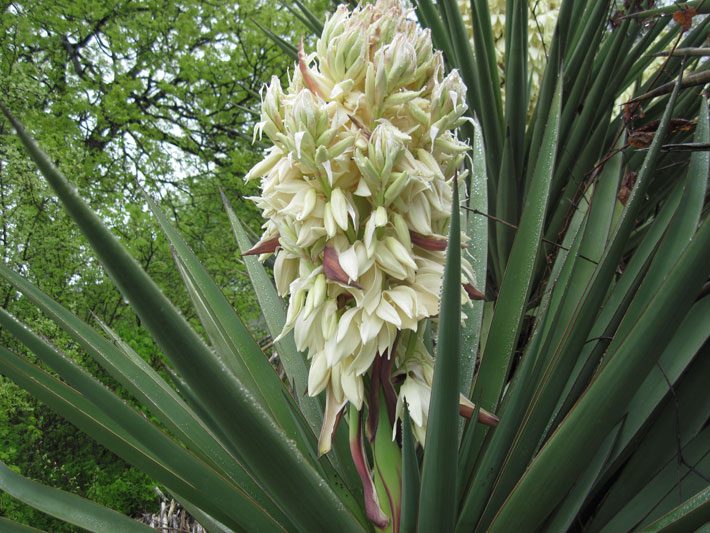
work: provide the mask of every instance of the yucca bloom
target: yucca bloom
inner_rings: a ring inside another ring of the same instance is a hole
[[[337,413],[348,403],[360,411],[365,401],[364,379],[378,354],[394,360],[394,374],[406,375],[399,399],[407,398],[420,442],[424,442],[427,406],[431,380],[415,394],[413,362],[431,358],[419,340],[416,355],[397,348],[397,339],[406,331],[415,336],[421,320],[437,316],[452,198],[452,179],[460,168],[468,146],[457,138],[455,131],[464,121],[466,90],[456,70],[446,75],[441,54],[433,51],[429,30],[421,30],[398,1],[382,0],[349,12],[343,5],[327,20],[314,54],[307,55],[301,46],[298,64],[285,91],[276,77],[266,89],[256,135],[266,135],[273,144],[263,160],[249,172],[246,179],[261,178],[261,196],[254,198],[265,219],[263,238],[252,251],[262,254],[276,253],[274,272],[278,292],[289,300],[287,322],[282,335],[293,329],[297,348],[307,351],[311,363],[307,390],[313,396],[325,390],[328,405],[319,447],[322,453],[328,451]],[[463,285],[475,284],[469,265],[465,263]],[[469,298],[462,288],[462,302]]]

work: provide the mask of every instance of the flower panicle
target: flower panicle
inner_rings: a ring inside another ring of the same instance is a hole
[[[452,178],[459,169],[469,146],[457,138],[456,130],[466,119],[466,89],[456,70],[445,75],[441,53],[433,51],[430,32],[419,27],[398,0],[378,0],[350,11],[341,5],[327,20],[313,53],[300,44],[297,65],[286,87],[275,77],[264,92],[260,120],[254,136],[266,136],[274,145],[245,177],[260,180],[260,195],[254,199],[266,220],[263,239],[248,253],[275,254],[274,273],[278,293],[288,299],[287,321],[282,336],[292,330],[297,348],[306,351],[310,360],[308,391],[312,396],[326,390],[327,414],[319,441],[319,452],[327,453],[335,422],[347,403],[359,411],[366,401],[364,380],[377,357],[393,358],[386,367],[394,376],[413,365],[396,341],[405,332],[414,336],[423,320],[437,318],[452,201]],[[399,390],[399,404],[406,397],[418,437],[423,444],[428,406],[427,370],[422,367],[417,380],[406,378]],[[469,264],[464,260],[461,299],[467,301],[475,284]],[[417,361],[430,357],[421,344]]]

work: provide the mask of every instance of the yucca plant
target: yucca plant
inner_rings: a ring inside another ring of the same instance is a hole
[[[252,336],[165,215],[147,195],[146,200],[171,243],[174,257],[207,336],[195,332],[77,194],[10,112],[2,107],[28,151],[170,363],[175,378],[168,384],[103,323],[95,330],[4,264],[0,274],[51,318],[149,411],[150,421],[5,310],[0,310],[0,324],[56,375],[0,346],[0,371],[171,492],[210,531],[334,530],[443,531],[692,530],[709,520],[708,335],[710,331],[710,235],[706,199],[710,129],[704,85],[708,83],[708,0],[653,8],[646,2],[563,0],[538,89],[529,88],[528,2],[506,1],[504,57],[497,58],[488,2],[471,0],[465,24],[457,1],[417,1],[414,15],[395,2],[382,1],[350,11],[340,7],[324,24],[300,2],[288,7],[313,33],[300,46],[272,36],[298,62],[285,91],[275,80],[265,92],[259,129],[275,144],[247,177],[262,178],[258,203],[266,217],[264,238],[252,244],[225,197],[225,205],[287,380],[281,380]],[[127,531],[146,527],[89,501],[28,480],[0,464],[0,488],[22,501],[87,530]],[[255,254],[274,255],[275,285]],[[32,529],[0,519],[4,531]],[[661,51],[667,58],[659,67],[649,67]],[[504,97],[497,68],[504,65]]]

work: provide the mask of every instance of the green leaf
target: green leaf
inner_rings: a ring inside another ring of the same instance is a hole
[[[299,0],[284,0],[283,5],[295,16],[316,36],[320,36],[323,31],[323,24],[305,4]],[[298,10],[292,7],[290,3],[291,2],[297,6]]]
[[[448,63],[451,64],[456,64],[456,56],[451,42],[449,33],[445,28],[440,16],[435,5],[432,0],[414,0],[421,23],[425,26],[431,29],[433,43],[436,48],[442,51]]]
[[[668,384],[674,385],[702,351],[703,346],[710,336],[710,296],[707,296],[694,305],[676,331],[674,336],[660,357],[657,364],[650,372],[630,402],[627,410],[626,421],[613,456],[614,460],[618,462],[627,457],[627,447],[632,446],[637,437],[662,401],[669,393]]]
[[[706,487],[654,522],[643,527],[641,531],[648,532],[682,533],[688,531],[698,531],[703,526],[707,524],[707,518],[710,511],[710,487]]]
[[[485,110],[493,115],[499,124],[503,124],[503,108],[500,88],[501,84],[499,77],[497,55],[490,14],[489,5],[486,0],[470,0],[472,16],[472,28],[476,65],[479,73],[480,89],[486,93],[482,98]]]
[[[525,130],[528,102],[527,79],[528,37],[527,33],[528,15],[528,5],[524,2],[509,3],[512,9],[507,16],[511,21],[506,24],[505,79],[506,92],[505,105],[505,131],[503,143],[502,164],[497,182],[495,216],[516,225],[520,215],[520,197],[519,190],[522,182],[525,141]],[[500,269],[504,271],[515,234],[512,228],[502,225],[496,228],[498,262]]]
[[[525,126],[528,108],[528,5],[524,2],[513,2],[513,12],[509,14],[511,21],[505,25],[510,34],[510,38],[506,40],[505,59],[505,121],[506,141],[510,146],[511,165],[512,172],[510,176],[500,176],[498,183],[505,179],[515,179],[516,183],[520,180],[523,170],[523,160],[525,153]],[[515,223],[518,219],[505,219]],[[509,200],[516,201],[515,197]]]
[[[215,355],[202,341],[164,295],[77,194],[75,189],[54,166],[20,124],[3,105],[2,109],[15,128],[26,149],[91,244],[118,287],[133,306],[143,323],[192,389],[201,399],[254,474],[269,487],[272,494],[282,508],[300,528],[308,529],[325,527],[337,519],[345,530],[359,530],[360,520],[347,511],[341,500],[319,474],[308,458],[292,444],[282,430],[276,426],[270,416],[237,378],[223,371],[223,367]],[[303,501],[294,501],[293,493],[302,495]]]
[[[303,412],[316,435],[321,429],[323,409],[321,403],[317,398],[310,397],[307,393],[308,373],[308,366],[305,355],[297,350],[292,334],[288,334],[275,342],[276,350]],[[286,311],[284,302],[279,296],[269,275],[255,256],[242,256],[243,260],[252,283],[269,331],[273,339],[279,338],[286,321]],[[242,225],[226,197],[222,197],[238,246],[243,254],[253,246]]]
[[[510,531],[522,527],[537,527],[556,504],[563,498],[583,468],[585,463],[578,461],[579,457],[598,447],[608,432],[604,430],[614,426],[623,414],[623,409],[640,383],[655,361],[649,355],[667,343],[673,330],[689,308],[692,301],[710,272],[710,221],[706,221],[678,261],[653,299],[639,317],[632,317],[637,324],[626,338],[612,341],[610,351],[618,350],[616,356],[602,371],[533,461],[508,498],[491,525],[491,531]],[[529,494],[536,494],[536,498],[530,499]]]
[[[579,397],[589,380],[608,344],[608,340],[616,329],[645,274],[648,265],[670,221],[678,206],[683,188],[677,187],[669,197],[628,264],[594,323],[570,376],[561,397],[562,403],[557,408],[552,427],[556,427]]]
[[[0,265],[0,275],[11,283],[70,335],[112,376],[125,386],[137,398],[150,409],[151,413],[201,458],[222,471],[280,520],[284,519],[282,514],[254,480],[214,433],[184,402],[147,363],[124,343],[115,346],[86,324],[19,275]],[[59,355],[49,346],[5,311],[0,308],[0,324],[76,388],[92,387],[94,404],[105,409],[112,405],[121,411],[128,409],[94,379],[69,361]],[[140,416],[126,412],[128,422],[124,429],[131,432],[131,423],[146,428],[141,433],[146,440],[150,434],[158,435],[152,426]],[[183,458],[174,462],[172,467],[177,469],[190,463]],[[117,343],[121,342],[110,329],[105,328]]]
[[[35,533],[43,531],[11,520],[6,518],[0,517],[0,530],[4,531],[8,533]]]
[[[149,527],[108,508],[81,497],[42,484],[28,479],[10,470],[4,463],[0,462],[0,488],[15,498],[45,513],[93,532],[102,533],[106,531],[149,532],[154,531]]]
[[[482,519],[482,524],[487,524],[521,474],[539,444],[541,436],[547,427],[559,395],[574,364],[575,352],[570,351],[568,358],[550,357],[557,354],[549,346],[557,346],[567,331],[566,325],[570,323],[602,256],[609,231],[611,212],[615,203],[618,180],[622,155],[618,154],[607,165],[592,195],[590,190],[579,202],[591,204],[584,227],[580,234],[580,242],[575,245],[573,253],[567,254],[563,271],[565,275],[553,286],[549,307],[545,312],[551,315],[538,348],[533,352],[526,352],[526,358],[534,358],[536,362],[534,373],[526,378],[526,392],[517,402],[523,414],[516,424],[515,436],[512,441],[491,443],[492,448],[505,451],[506,459],[497,474],[498,478]]]
[[[202,526],[209,532],[230,533],[235,533],[234,531],[203,511],[199,508],[177,494],[173,493],[175,497],[190,515]]]
[[[252,22],[270,39],[289,57],[294,61],[298,60],[298,52],[295,46],[284,39],[277,35],[269,29],[264,27],[260,23],[253,19],[252,18]]]
[[[693,8],[699,13],[710,13],[710,4],[707,3],[707,0],[693,0],[695,1],[681,2],[675,2],[671,5],[656,8],[647,10],[639,11],[628,16],[640,19],[654,17],[663,14],[673,13],[680,10],[685,10],[689,8]]]
[[[453,0],[444,0],[438,4],[445,14],[445,18],[449,28],[453,48],[456,55],[455,65],[460,69],[462,78],[468,89],[466,95],[469,108],[476,111],[483,121],[483,127],[488,143],[488,149],[494,153],[498,146],[500,136],[500,124],[489,119],[493,115],[482,113],[484,103],[481,99],[481,85],[476,68],[475,62],[468,36],[457,2]],[[497,162],[495,154],[490,156],[491,160]],[[493,135],[497,135],[494,141]]]
[[[80,429],[128,462],[136,466],[159,482],[174,490],[182,491],[186,494],[193,492],[193,487],[153,457],[118,425],[74,390],[50,375],[0,346],[0,369],[2,373],[43,402]],[[228,516],[224,515],[223,521],[233,522]]]
[[[683,502],[681,494],[695,493],[707,488],[707,476],[710,471],[710,428],[706,428],[680,451],[684,460],[679,464],[678,460],[674,457],[663,465],[662,469],[644,486],[636,493],[630,494],[631,499],[612,520],[604,524],[604,531],[630,531],[664,514]]]
[[[517,494],[516,484],[523,473],[530,475],[528,466],[556,403],[556,389],[562,387],[566,376],[560,379],[557,375],[562,375],[581,349],[604,297],[624,249],[656,164],[662,140],[667,131],[678,91],[676,87],[644,162],[613,239],[606,248],[603,256],[575,309],[572,317],[563,327],[563,334],[558,342],[544,350],[549,354],[545,370],[536,389],[535,402],[527,409],[525,426],[519,429],[515,445],[508,454],[504,471],[499,479],[486,515],[490,519],[506,497],[511,498]],[[610,419],[594,437],[603,438],[616,422]],[[502,511],[497,515],[512,519],[510,515]],[[575,477],[563,481],[573,484]],[[622,394],[631,394],[632,390],[626,389]],[[557,485],[562,485],[561,480],[556,480]],[[617,342],[621,337],[614,337]],[[680,320],[682,316],[673,317]]]
[[[710,164],[710,152],[694,152],[691,156],[683,196],[673,218],[670,223],[637,296],[626,313],[635,316],[648,302],[656,291],[677,257],[681,254],[694,235],[702,214]],[[698,119],[695,136],[695,142],[710,142],[710,121],[708,117],[708,100],[701,97]],[[623,323],[618,329],[616,335],[626,335],[628,329],[631,325],[628,321],[624,327]]]
[[[403,408],[402,427],[402,493],[401,514],[400,531],[403,533],[416,533],[417,529],[417,511],[419,506],[420,476],[418,461],[416,453],[415,444],[408,408],[405,404]]]
[[[461,277],[460,230],[457,183],[453,184],[452,214],[449,231],[446,262],[443,281],[437,348],[422,471],[418,527],[420,531],[452,531],[455,522],[456,500],[456,485],[452,482],[456,477],[457,467],[459,382],[460,327],[461,301]]]
[[[570,27],[578,18],[574,17],[572,12],[575,7],[579,7],[581,3],[567,0],[562,2],[544,73],[542,79],[538,98],[533,115],[534,120],[528,129],[529,141],[527,168],[525,186],[525,196],[529,187],[533,169],[536,165],[536,161],[540,153],[540,147],[547,120],[562,66],[562,60],[565,56],[567,39],[570,32]]]
[[[622,422],[610,433],[589,462],[587,467],[577,480],[572,488],[561,504],[555,511],[552,518],[545,526],[545,531],[552,533],[563,531],[569,531],[607,460],[615,444],[623,424]]]
[[[391,520],[387,527],[387,531],[396,532],[400,530],[400,513],[402,506],[402,457],[400,448],[397,442],[393,440],[393,429],[386,409],[382,409],[378,418],[376,433],[371,444],[373,459],[373,478],[381,508]],[[386,405],[383,392],[381,389],[379,402],[381,406]]]
[[[482,131],[479,124],[474,122],[474,135],[472,167],[465,232],[469,240],[469,247],[463,250],[464,256],[469,260],[475,277],[476,288],[484,294],[486,291],[486,281],[488,254],[488,219],[481,214],[486,212],[488,203],[487,187],[486,183],[487,179],[485,160],[485,149]],[[470,394],[475,366],[480,342],[484,301],[472,301],[463,307],[463,312],[465,316],[465,323],[462,328],[460,371],[460,392],[466,396]]]
[[[299,403],[303,416],[308,422],[314,434],[319,434],[323,416],[322,397],[310,397],[307,392],[308,368],[305,355],[297,350],[292,332],[275,342],[276,350]],[[286,318],[286,312],[284,302],[279,296],[269,275],[255,256],[245,256],[243,258],[268,328],[273,338],[277,338],[283,329]],[[347,481],[348,486],[352,488],[360,486],[359,480],[350,456],[349,445],[346,432],[343,427],[337,431],[333,444],[332,453],[328,454],[328,460],[332,461],[341,477]],[[250,249],[252,245],[242,225],[226,197],[221,195],[238,245],[242,253]],[[352,505],[351,497],[348,493],[343,495]],[[339,486],[338,481],[335,485],[337,490]]]
[[[226,516],[235,511],[242,517],[273,527],[276,523],[253,498],[233,482],[228,482],[216,468],[197,459],[147,420],[144,416],[136,412],[94,378],[68,358],[51,347],[0,308],[0,324],[20,341],[33,353],[63,377],[65,381],[91,404],[93,409],[101,413],[101,425],[109,427],[116,433],[123,433],[155,461],[159,462],[181,479],[189,479],[203,489],[195,503],[210,508],[213,504]],[[227,453],[217,457],[226,462],[221,466],[247,488],[251,489],[255,497],[266,501],[268,506],[273,507],[254,482],[245,474]],[[196,494],[191,485],[184,493],[194,499]],[[5,357],[12,359],[10,352],[0,352]],[[25,363],[25,374],[33,369]],[[80,403],[73,402],[73,407],[81,409]],[[90,436],[97,437],[97,433],[89,431]],[[54,385],[53,391],[56,395],[59,389]],[[52,381],[45,381],[51,389]],[[169,480],[165,483],[169,486],[174,486]],[[127,458],[130,463],[136,457]],[[283,518],[277,510],[276,516]],[[112,449],[113,443],[107,446]]]
[[[668,372],[663,382],[665,395],[662,405],[658,408],[654,404],[655,397],[650,398],[648,415],[642,433],[633,436],[634,441],[631,445],[633,453],[627,453],[625,441],[618,443],[608,465],[597,481],[598,488],[604,491],[604,499],[597,509],[592,524],[592,529],[602,526],[624,511],[629,504],[667,464],[679,465],[687,458],[678,452],[690,443],[703,429],[710,415],[710,401],[707,394],[706,377],[710,371],[710,348],[706,348],[700,351],[680,379],[676,379]],[[640,413],[636,411],[626,418],[635,424]],[[634,399],[642,400],[639,394],[643,391],[639,390]]]
[[[501,421],[493,432],[488,435],[482,455],[476,463],[475,475],[471,476],[473,469],[473,461],[469,457],[476,459],[470,451],[473,438],[472,431],[468,433],[462,445],[460,455],[465,464],[459,483],[463,490],[463,480],[471,479],[461,510],[457,530],[466,531],[475,527],[487,503],[490,492],[520,424],[542,368],[545,355],[542,340],[556,321],[556,313],[551,309],[557,303],[551,298],[558,288],[564,289],[568,285],[575,258],[578,254],[587,210],[588,202],[580,202],[579,207],[572,219],[547,283],[554,289],[545,292],[534,314],[537,324],[520,363],[501,405],[500,415]]]
[[[271,413],[280,426],[304,450],[310,445],[303,440],[295,425],[290,405],[286,400],[287,390],[269,361],[232,307],[187,244],[151,198],[145,193],[145,199],[168,239],[173,249],[176,263],[200,319],[215,349],[218,359],[239,378]]]
[[[531,291],[535,260],[539,250],[544,218],[547,207],[548,193],[555,160],[560,110],[561,92],[561,84],[558,85],[548,121],[541,152],[543,156],[539,158],[529,193],[526,199],[519,228],[511,252],[509,266],[504,275],[479,372],[475,385],[473,397],[477,399],[481,407],[495,413],[507,377],[512,356],[514,352],[526,307],[527,298]]]

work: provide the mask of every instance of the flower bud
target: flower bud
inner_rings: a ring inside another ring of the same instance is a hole
[[[329,202],[325,204],[324,211],[324,228],[329,239],[335,236],[337,232],[337,225],[333,216],[331,203]]]
[[[323,274],[319,274],[316,278],[312,289],[313,295],[313,304],[314,308],[319,308],[324,301],[326,294],[326,279]]]
[[[388,221],[387,211],[382,205],[376,209],[374,216],[374,223],[376,227],[382,227],[386,225]]]
[[[310,136],[311,141],[314,142],[325,129],[328,123],[328,117],[324,107],[324,103],[310,91],[304,89],[298,94],[294,100],[290,124],[290,129],[294,132],[307,132]]]
[[[335,335],[337,328],[338,321],[337,310],[337,304],[335,300],[328,300],[325,305],[322,315],[322,334],[325,339],[330,339]]]
[[[341,34],[332,40],[321,64],[323,71],[328,74],[334,81],[339,82],[346,80],[352,80],[353,84],[358,82],[363,75],[366,65],[365,59],[367,54],[367,45],[364,33],[356,29],[352,29]]]
[[[317,200],[317,194],[315,188],[309,188],[304,196],[303,202],[303,206],[301,211],[297,217],[297,220],[301,221],[308,217],[315,207]]]
[[[405,35],[399,35],[396,36],[390,44],[378,51],[379,57],[376,53],[375,62],[381,61],[385,64],[385,68],[387,83],[387,92],[393,92],[398,88],[407,84],[413,76],[415,71],[417,62],[416,55],[414,48]]]
[[[404,188],[408,183],[410,179],[408,172],[402,172],[397,174],[395,178],[392,182],[387,188],[384,195],[384,204],[388,205],[394,201],[400,194]]]
[[[346,28],[346,23],[350,15],[345,5],[340,5],[332,15],[328,17],[323,26],[323,31],[317,42],[317,49],[319,57],[327,57],[329,48],[331,47],[333,40],[342,35]]]
[[[333,218],[338,226],[345,231],[348,227],[348,208],[347,199],[340,188],[335,188],[331,194],[331,201],[330,201]]]
[[[432,124],[436,124],[440,130],[456,127],[458,119],[464,114],[467,109],[466,100],[465,102],[466,89],[457,70],[452,70],[442,82],[435,87],[432,96]]]
[[[318,354],[312,357],[308,378],[308,392],[309,396],[314,396],[320,393],[327,386],[330,375],[330,369],[328,368],[326,358],[324,354]]]
[[[255,165],[244,177],[245,181],[264,176],[272,170],[283,158],[283,154],[277,147],[273,147],[265,159]]]
[[[393,218],[393,223],[396,235],[398,240],[408,249],[411,249],[412,243],[410,236],[410,231],[402,215],[398,213],[394,213]]]
[[[405,248],[398,240],[390,236],[385,238],[385,243],[387,247],[400,262],[410,268],[414,269],[418,268],[411,256],[410,251]]]
[[[300,312],[303,308],[305,302],[306,296],[306,291],[303,289],[299,289],[296,293],[291,295],[287,312],[286,323],[288,325],[292,325]]]
[[[403,150],[405,142],[411,140],[410,136],[403,133],[388,121],[382,121],[374,130],[370,139],[368,157],[383,183],[387,183],[392,169]]]

